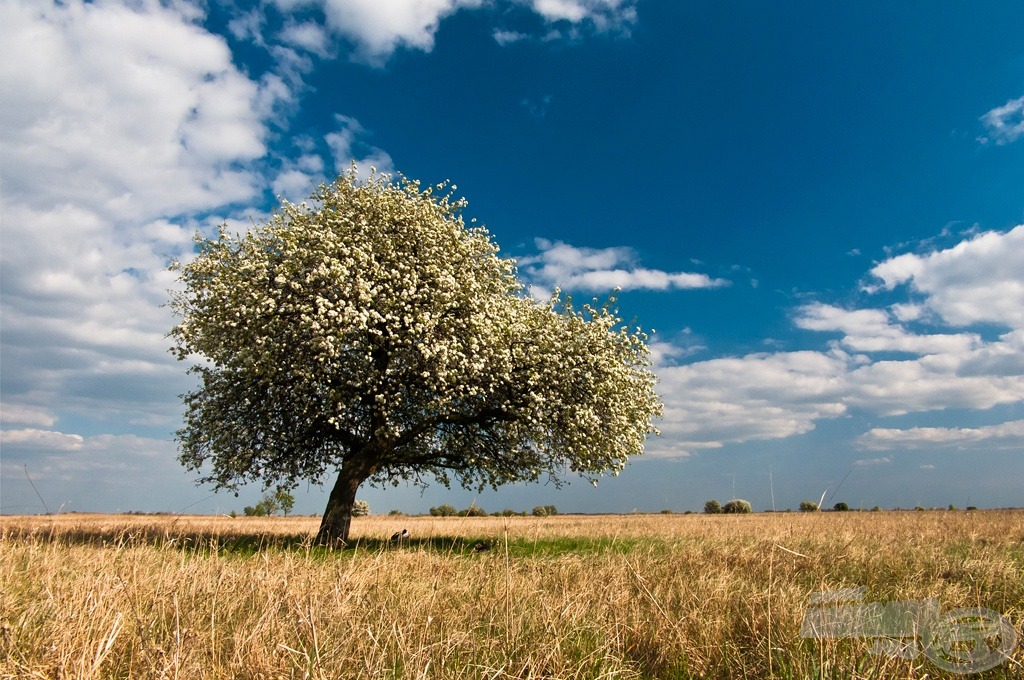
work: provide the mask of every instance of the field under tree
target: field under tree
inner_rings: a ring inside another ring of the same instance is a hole
[[[71,515],[0,518],[0,678],[130,677],[227,678],[940,678],[1024,678],[1024,651],[1019,644],[1008,660],[990,670],[966,677],[941,669],[923,656],[907,659],[869,653],[871,639],[802,639],[801,623],[813,593],[865,586],[865,601],[939,599],[943,610],[980,606],[1004,614],[1024,640],[1024,511],[976,511],[780,513],[738,516],[665,515],[450,518],[374,516],[353,520],[353,547],[335,552],[310,545],[320,519]],[[395,546],[386,539],[406,527],[411,540]]]

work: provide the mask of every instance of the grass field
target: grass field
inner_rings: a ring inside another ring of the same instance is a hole
[[[997,667],[969,677],[941,669],[924,656],[906,659],[870,653],[871,639],[802,639],[801,623],[813,593],[862,586],[866,602],[938,598],[944,610],[979,606],[1004,614],[1024,640],[1024,511],[916,512],[754,514],[745,516],[659,515],[484,518],[370,517],[353,521],[353,548],[332,552],[309,546],[317,518],[271,518],[95,516],[0,517],[0,676],[22,678],[136,677],[218,678],[1024,678],[1022,645]],[[411,541],[395,547],[386,538],[405,527],[411,531]]]

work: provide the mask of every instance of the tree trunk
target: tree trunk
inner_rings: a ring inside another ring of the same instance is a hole
[[[329,497],[319,530],[315,539],[316,544],[343,547],[348,540],[352,516],[352,511],[358,488],[368,475],[349,464],[344,464]]]

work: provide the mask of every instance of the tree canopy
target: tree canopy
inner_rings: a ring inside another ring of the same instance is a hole
[[[486,229],[464,224],[465,200],[453,200],[454,185],[423,186],[417,181],[376,176],[361,181],[353,171],[318,189],[307,203],[282,205],[269,220],[240,235],[222,227],[215,238],[198,237],[195,258],[172,265],[183,285],[171,303],[180,320],[171,333],[177,358],[192,362],[199,386],[184,396],[185,422],[178,434],[181,462],[218,488],[232,489],[254,480],[287,488],[303,480],[321,481],[337,472],[318,538],[324,541],[346,540],[356,490],[361,483],[439,482],[480,488],[550,476],[558,482],[571,472],[589,478],[622,470],[629,455],[640,454],[660,408],[644,332],[624,326],[611,302],[578,306],[556,292],[546,303],[530,298],[517,278],[514,261],[502,258]]]

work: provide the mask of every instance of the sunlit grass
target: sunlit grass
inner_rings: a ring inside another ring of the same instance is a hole
[[[803,640],[798,632],[811,592],[865,585],[868,600],[939,598],[944,608],[985,607],[1006,614],[1020,632],[1024,613],[1024,511],[960,512],[765,514],[744,516],[660,515],[481,518],[375,517],[355,519],[350,548],[332,552],[311,545],[318,518],[271,518],[86,516],[0,518],[0,677],[14,677],[348,678],[353,677],[888,678],[963,677],[944,673],[922,657],[906,660],[868,654],[866,640]],[[1024,677],[1024,657],[1019,647],[1011,660],[978,677]],[[407,527],[412,539],[396,546],[387,539]]]

